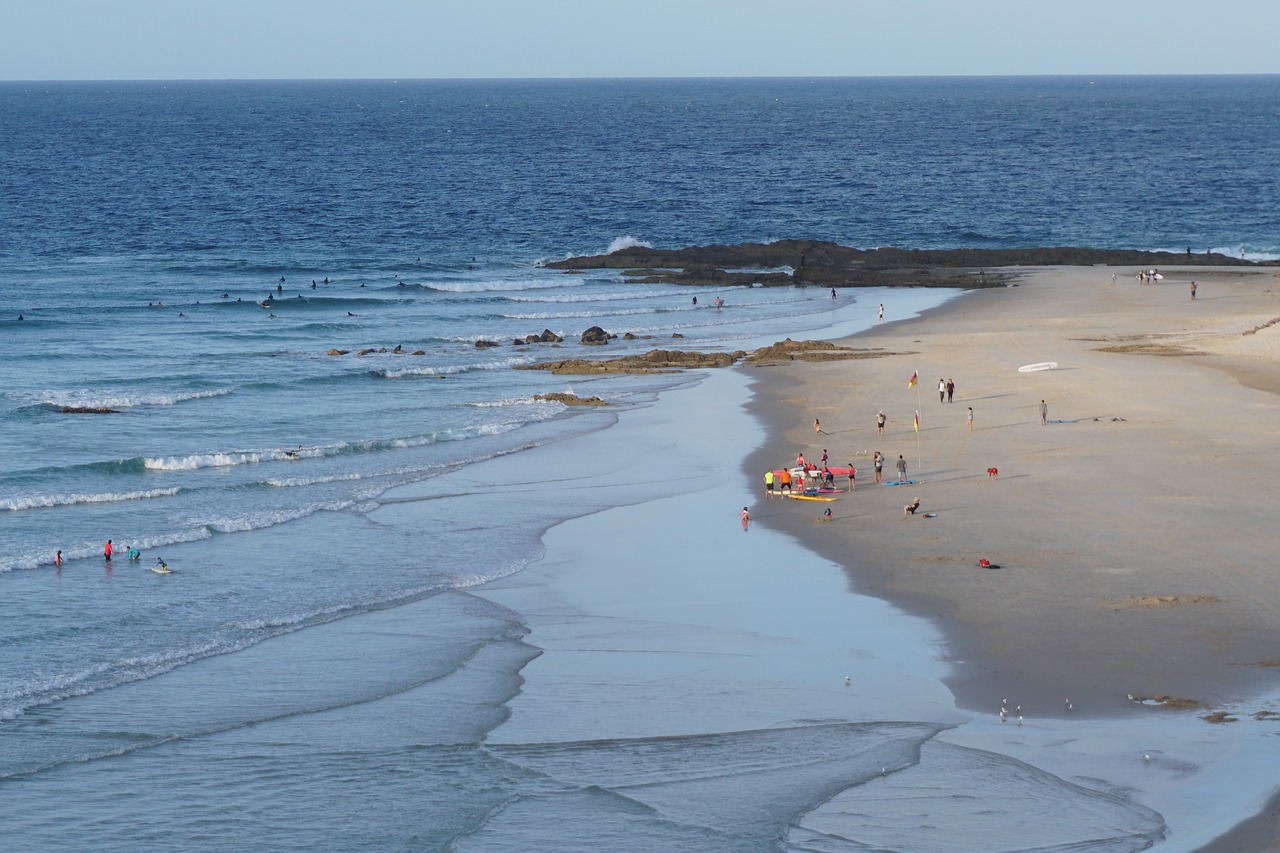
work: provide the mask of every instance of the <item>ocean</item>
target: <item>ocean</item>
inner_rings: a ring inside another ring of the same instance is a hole
[[[552,740],[512,741],[540,654],[534,604],[500,604],[506,590],[565,562],[547,542],[584,519],[662,503],[674,488],[746,490],[736,465],[759,436],[724,426],[697,455],[663,432],[661,412],[733,409],[745,383],[703,374],[567,377],[512,368],[538,361],[669,348],[745,350],[784,338],[843,336],[871,325],[882,302],[891,321],[941,303],[949,291],[707,287],[625,283],[616,273],[553,272],[548,260],[642,244],[662,247],[800,238],[907,248],[1082,246],[1280,256],[1280,88],[1273,77],[1116,78],[985,79],[0,83],[0,336],[5,348],[0,415],[0,820],[15,849],[727,849],[867,849],[798,817],[858,795],[867,779],[833,757],[870,754],[868,767],[918,765],[922,751],[943,751],[924,787],[950,774],[1009,771],[934,741],[960,718],[931,699],[832,712],[808,726],[757,734],[804,709],[730,722],[677,712],[687,683],[642,698],[670,711],[644,737],[591,739],[563,724]],[[1160,816],[1019,770],[1024,784],[1082,804],[1050,823],[1081,850],[1141,849],[1163,833]],[[867,843],[936,850],[932,829],[906,821],[901,802],[858,830]],[[776,753],[743,799],[741,779],[691,786],[692,778],[758,750]],[[581,408],[531,399],[549,390],[600,396],[609,407]],[[582,689],[569,720],[593,720],[613,703]],[[620,335],[602,350],[580,347],[577,336],[593,325]],[[512,344],[549,329],[565,344]],[[619,789],[639,784],[658,794],[622,801]],[[162,558],[174,575],[145,571]]]

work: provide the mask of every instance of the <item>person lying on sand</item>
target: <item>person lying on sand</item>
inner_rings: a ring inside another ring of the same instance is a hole
[[[903,511],[904,516],[907,515],[914,515],[920,506],[920,501],[919,497],[915,497],[912,503],[904,506]]]

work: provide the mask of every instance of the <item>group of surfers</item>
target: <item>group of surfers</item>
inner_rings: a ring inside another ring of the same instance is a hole
[[[777,472],[771,469],[765,472],[764,477],[766,498],[774,497],[775,491],[780,495],[784,492],[792,493],[794,483],[796,490],[805,491],[805,481],[816,475],[818,489],[836,491],[835,474],[826,463],[826,454],[824,450],[822,465],[818,466],[805,460],[802,452],[797,456],[796,465],[793,469],[784,468]],[[848,491],[853,492],[856,487],[856,471],[851,464],[846,467],[849,483]]]

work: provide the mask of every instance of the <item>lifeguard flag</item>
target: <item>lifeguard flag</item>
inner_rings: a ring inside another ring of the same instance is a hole
[[[913,373],[908,383],[908,388],[913,387],[917,382],[918,376],[917,372],[913,371]]]
[[[920,432],[919,431],[919,412],[917,410],[914,417],[914,428],[916,433]]]

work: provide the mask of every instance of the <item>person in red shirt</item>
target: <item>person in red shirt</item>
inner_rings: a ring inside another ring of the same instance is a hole
[[[112,558],[112,553],[113,549],[112,544],[112,540],[109,539],[104,547],[104,557],[106,561],[110,561]]]

